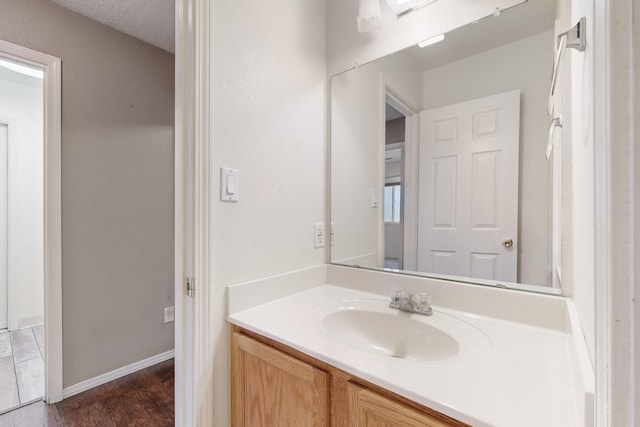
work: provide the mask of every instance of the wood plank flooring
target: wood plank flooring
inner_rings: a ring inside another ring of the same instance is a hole
[[[74,396],[52,405],[47,405],[43,402],[34,403],[0,416],[0,427],[56,427],[60,426],[69,427],[106,427],[143,426],[166,427],[174,425],[174,361],[171,359]]]

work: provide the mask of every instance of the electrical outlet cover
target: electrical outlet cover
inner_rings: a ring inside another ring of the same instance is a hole
[[[164,308],[164,323],[169,323],[174,321],[174,306],[172,306]]]
[[[317,248],[321,248],[325,246],[325,228],[324,223],[315,223],[314,226],[314,247]]]

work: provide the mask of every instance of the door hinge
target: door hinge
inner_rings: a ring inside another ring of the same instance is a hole
[[[186,277],[186,295],[190,297],[194,297],[195,287],[195,283],[194,278],[190,277]]]

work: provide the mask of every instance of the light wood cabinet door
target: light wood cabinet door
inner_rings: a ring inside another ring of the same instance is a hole
[[[232,397],[232,426],[237,427],[270,427],[274,426],[311,427],[329,426],[328,383],[329,377],[327,373],[244,335],[233,332],[232,337],[232,364],[231,375]]]
[[[347,386],[350,412],[349,413],[349,425],[355,427],[450,427],[454,425],[407,406],[373,391],[350,382]]]

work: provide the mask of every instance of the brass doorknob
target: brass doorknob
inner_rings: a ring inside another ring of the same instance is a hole
[[[506,239],[502,241],[502,245],[506,248],[509,248],[513,246],[513,242],[512,239]]]

